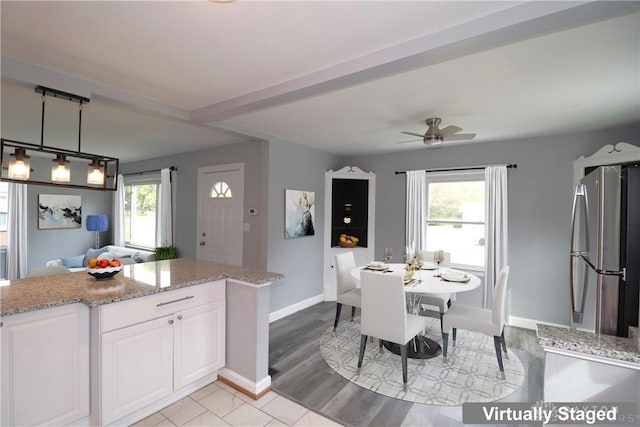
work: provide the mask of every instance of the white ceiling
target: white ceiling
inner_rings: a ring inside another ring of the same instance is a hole
[[[38,84],[92,98],[83,111],[82,149],[131,161],[253,139],[284,139],[337,154],[369,154],[422,148],[421,142],[396,144],[409,138],[400,131],[424,133],[426,117],[443,117],[442,128],[452,123],[478,135],[472,143],[596,130],[640,121],[640,2],[586,2],[286,1],[239,1],[225,4],[204,1],[150,2],[115,1],[103,2],[1,2],[2,94],[2,137],[40,143],[40,96],[32,90]],[[77,147],[77,104],[47,98],[45,145],[69,148]]]

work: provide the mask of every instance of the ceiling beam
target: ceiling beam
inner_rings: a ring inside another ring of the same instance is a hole
[[[511,8],[450,28],[352,60],[267,88],[191,111],[190,120],[202,123],[210,123],[319,95],[407,71],[428,66],[530,38],[634,12],[640,10],[638,2],[606,2],[594,1],[572,2],[542,2],[533,1],[519,4]]]

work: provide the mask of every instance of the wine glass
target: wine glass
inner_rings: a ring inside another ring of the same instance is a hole
[[[434,261],[437,265],[437,269],[436,276],[440,276],[440,265],[444,260],[444,251],[442,250],[436,250],[438,251],[434,251]]]
[[[423,257],[423,253],[421,251],[417,251],[415,255],[415,261],[417,269],[420,270],[423,266],[424,261]]]
[[[392,249],[390,248],[384,248],[383,253],[383,259],[385,262],[389,262],[392,258]]]

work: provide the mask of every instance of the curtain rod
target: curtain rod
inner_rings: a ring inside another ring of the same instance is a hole
[[[156,169],[154,170],[149,170],[138,172],[129,173],[123,174],[123,176],[140,175],[144,174],[160,172],[162,170],[160,169]],[[171,166],[169,167],[170,171],[177,171],[177,167],[173,166]]]
[[[483,166],[465,167],[453,168],[431,169],[424,170],[427,172],[441,172],[456,171],[475,170],[479,170],[484,169],[491,165],[487,165]],[[508,168],[517,168],[517,164],[509,164],[505,166]],[[406,174],[407,171],[396,171],[395,173],[396,175],[401,174]]]

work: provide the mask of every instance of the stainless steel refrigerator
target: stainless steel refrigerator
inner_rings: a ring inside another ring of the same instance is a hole
[[[640,167],[636,164],[597,167],[587,173],[575,190],[572,216],[571,285],[572,325],[577,328],[594,331],[599,334],[628,336],[628,326],[638,326],[640,312]]]

